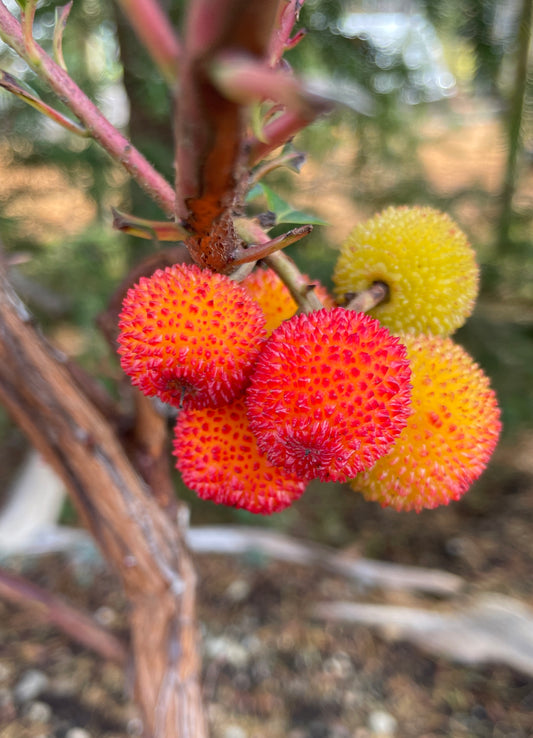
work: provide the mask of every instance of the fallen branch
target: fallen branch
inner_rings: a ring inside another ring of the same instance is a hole
[[[345,577],[367,587],[378,587],[397,590],[416,590],[442,596],[449,596],[457,593],[465,586],[465,581],[461,578],[445,571],[400,565],[386,562],[373,561],[366,559],[350,559],[328,547],[298,541],[286,535],[268,530],[263,530],[253,527],[207,526],[190,528],[187,535],[188,546],[196,553],[219,553],[233,555],[240,555],[253,552],[262,554],[271,558],[303,566],[312,566],[330,573]]]
[[[393,640],[408,639],[427,651],[468,664],[494,663],[504,663],[522,672],[533,675],[533,611],[517,599],[490,593],[481,595],[462,608],[451,612],[435,611],[417,608],[364,604],[348,602],[330,602],[318,604],[314,612],[316,617],[330,621],[345,622],[376,627]]]
[[[31,611],[41,620],[56,626],[65,633],[73,640],[94,651],[99,654],[105,659],[124,665],[127,659],[128,652],[126,646],[108,630],[100,626],[94,619],[38,586],[19,576],[0,570],[0,598]]]

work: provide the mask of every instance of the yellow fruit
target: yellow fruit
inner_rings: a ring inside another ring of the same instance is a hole
[[[501,428],[500,413],[495,394],[482,370],[461,347],[448,338],[412,335],[403,337],[411,367],[412,399],[412,413],[391,451],[376,462],[370,469],[360,474],[349,484],[368,499],[399,510],[420,510],[424,508],[434,508],[460,498],[483,471],[497,443]]]
[[[448,215],[428,207],[390,207],[381,213],[356,227],[343,245],[333,276],[335,291],[343,302],[347,293],[356,293],[367,289],[376,281],[384,282],[389,286],[390,298],[368,312],[394,333],[420,333],[447,336],[459,328],[471,313],[478,293],[479,271],[474,252],[465,235]]]

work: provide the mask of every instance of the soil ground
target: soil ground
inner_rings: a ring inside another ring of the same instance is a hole
[[[462,737],[529,738],[533,735],[533,679],[503,664],[491,663],[467,667],[426,653],[406,641],[390,639],[368,627],[324,623],[313,618],[312,609],[317,603],[339,599],[430,608],[444,605],[437,600],[419,595],[362,588],[343,579],[298,566],[281,564],[258,557],[198,556],[200,612],[204,649],[204,691],[214,738],[365,738],[396,735],[405,738]],[[331,527],[329,537],[345,541],[348,556],[359,554],[391,561],[443,569],[463,576],[467,583],[467,595],[487,591],[510,595],[533,607],[533,540],[530,522],[533,516],[533,479],[526,474],[496,465],[487,472],[482,482],[460,502],[446,508],[415,515],[399,515],[370,504],[339,484],[311,488],[299,503],[286,532],[310,539],[314,529],[333,513],[343,524]],[[54,628],[40,624],[34,614],[0,603],[0,735],[4,738],[123,738],[136,735],[140,726],[129,698],[129,678],[118,668],[71,642]],[[68,598],[123,636],[126,631],[127,607],[111,574],[94,565],[75,566],[65,558],[53,556],[23,567],[30,579]]]

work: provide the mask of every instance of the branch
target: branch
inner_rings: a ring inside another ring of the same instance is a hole
[[[293,298],[299,306],[302,312],[307,313],[322,309],[324,307],[320,299],[315,292],[315,285],[311,284],[306,280],[290,257],[280,251],[265,258],[265,263],[272,268],[288,288]]]
[[[92,618],[36,585],[16,575],[0,570],[0,597],[16,605],[34,610],[37,617],[58,627],[73,640],[98,653],[105,659],[124,665],[127,658],[127,651],[125,645],[109,631],[102,627]]]
[[[170,86],[174,86],[177,80],[178,66],[182,52],[179,40],[167,17],[156,0],[118,0],[121,9],[164,78]]]
[[[115,208],[111,208],[113,216],[113,228],[127,234],[146,239],[150,239],[156,241],[181,241],[187,238],[190,234],[178,223],[171,221],[154,221],[121,212]]]
[[[81,137],[87,137],[90,135],[87,130],[74,121],[70,120],[58,111],[51,107],[35,96],[31,94],[10,74],[0,69],[0,86],[39,111],[70,132]]]
[[[243,183],[247,176],[243,166],[243,143],[245,124],[241,105],[224,98],[209,78],[208,69],[214,57],[225,50],[238,49],[256,59],[265,59],[278,7],[278,0],[263,0],[257,3],[246,0],[191,0],[184,35],[186,39],[181,67],[180,98],[176,110],[175,130],[176,138],[176,165],[177,215],[185,224],[198,233],[198,243],[188,243],[197,263],[203,264],[223,272],[238,241],[232,225],[231,211],[235,208],[239,209],[244,195]]]
[[[87,130],[89,135],[102,146],[113,159],[122,166],[147,194],[156,201],[167,215],[173,216],[175,208],[175,197],[172,187],[148,162],[117,129],[113,127],[92,102],[81,90],[64,70],[46,54],[43,49],[32,40],[31,51],[27,49],[21,25],[0,0],[0,38],[18,54],[50,87],[78,118]]]
[[[57,63],[63,70],[68,71],[64,59],[62,46],[63,36],[69,15],[73,4],[73,0],[70,0],[66,5],[60,8],[58,6],[55,10],[55,22],[53,38],[53,46],[54,58]]]
[[[144,716],[146,732],[160,738],[170,735],[180,738],[204,738],[206,734],[199,681],[200,674],[195,606],[196,578],[185,542],[185,519],[182,514],[176,526],[159,506],[130,463],[112,428],[80,392],[69,374],[32,327],[29,314],[13,292],[4,275],[0,271],[0,399],[14,420],[62,478],[81,517],[121,579],[129,600],[132,650],[134,655],[136,696]]]
[[[420,608],[356,603],[343,601],[322,603],[315,607],[314,616],[327,621],[361,624],[381,629],[388,638],[396,640],[410,640],[427,652],[468,664],[503,663],[528,675],[533,675],[533,610],[521,601],[495,593],[486,593],[475,597],[460,608],[444,612]]]
[[[300,41],[304,34],[301,30],[291,40],[291,34],[294,26],[298,19],[301,8],[304,4],[304,0],[286,0],[286,2],[281,2],[278,9],[278,16],[274,33],[272,35],[269,50],[269,61],[272,67],[278,65],[284,53],[287,49],[292,48]]]
[[[464,587],[465,581],[460,577],[445,571],[426,568],[409,566],[360,558],[349,558],[328,547],[301,541],[280,533],[255,527],[231,526],[211,526],[191,527],[188,532],[188,541],[191,549],[198,553],[213,553],[231,555],[240,555],[248,553],[259,553],[287,563],[315,567],[348,578],[368,587],[380,587],[388,589],[425,592],[441,596],[448,596],[456,594]]]

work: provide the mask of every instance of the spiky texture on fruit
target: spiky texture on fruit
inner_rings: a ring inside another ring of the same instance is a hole
[[[156,272],[149,278],[143,278],[126,294],[120,316],[119,352],[123,370],[147,396],[157,396],[163,401],[179,407],[217,406],[231,401],[242,391],[266,336],[264,315],[257,304],[245,290],[225,276],[193,266],[178,264]]]
[[[345,294],[363,291],[377,281],[386,282],[390,291],[389,299],[375,307],[370,314],[395,333],[408,332],[448,336],[463,324],[472,311],[478,291],[479,272],[474,253],[465,235],[448,215],[428,207],[389,207],[381,213],[356,227],[343,245],[333,276],[336,292],[342,301]]]
[[[264,454],[258,449],[256,441],[249,427],[244,400],[240,398],[231,404],[217,408],[194,409],[181,411],[175,427],[174,454],[177,458],[176,466],[181,473],[185,483],[202,498],[218,503],[246,509],[254,513],[268,514],[282,510],[299,498],[305,489],[305,482],[289,472],[271,465]]]
[[[404,336],[412,369],[412,414],[390,453],[378,460],[370,470],[364,472],[351,482],[351,486],[362,493],[368,499],[399,510],[420,510],[424,508],[434,508],[460,498],[483,471],[497,443],[501,427],[499,410],[496,397],[483,371],[461,347],[448,338],[421,336]]]
[[[361,313],[335,308],[295,316],[278,327],[266,342],[258,360],[246,396],[250,426],[258,440],[258,444],[273,464],[284,467],[304,479],[318,477],[324,481],[344,481],[371,464],[390,449],[395,439],[406,424],[410,409],[410,372],[405,347],[375,320]]]
[[[241,283],[261,306],[266,318],[266,328],[268,335],[284,321],[292,317],[298,311],[298,306],[292,297],[287,287],[272,269],[257,268],[247,277]],[[317,294],[324,306],[330,308],[335,306],[335,302],[324,287],[315,281]],[[309,280],[311,284],[314,280]]]

